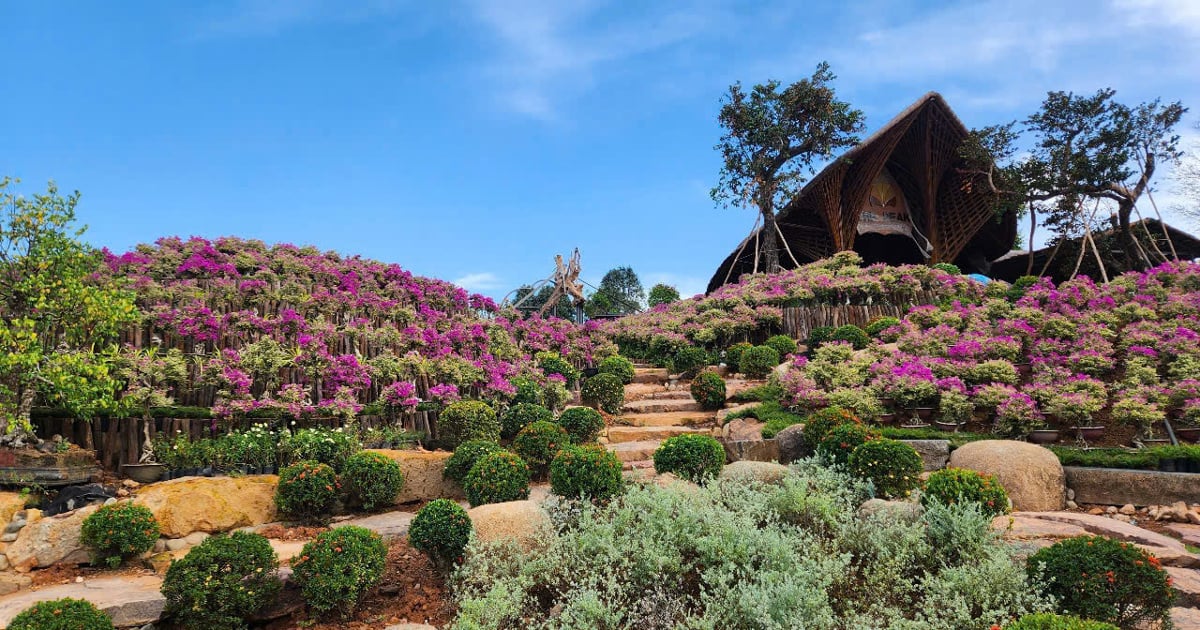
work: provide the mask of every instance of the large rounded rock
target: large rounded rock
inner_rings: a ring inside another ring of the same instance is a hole
[[[446,462],[453,453],[444,451],[393,450],[386,449],[371,449],[388,457],[399,464],[403,474],[404,481],[401,491],[396,500],[397,504],[419,501],[428,501],[439,498],[463,498],[464,494],[460,485],[443,477]]]
[[[482,505],[471,509],[467,513],[471,520],[477,538],[483,542],[506,540],[515,542],[523,549],[528,550],[532,548],[540,534],[549,529],[551,525],[549,518],[536,501],[524,500]]]
[[[5,553],[9,562],[17,571],[27,572],[34,568],[46,567],[57,564],[76,564],[88,562],[90,558],[88,550],[81,542],[81,530],[83,521],[100,507],[97,504],[57,516],[43,518],[28,524],[20,530],[15,541],[9,545]]]
[[[776,444],[780,463],[787,464],[813,455],[812,451],[806,448],[803,438],[804,425],[800,424],[795,424],[784,429],[776,434],[774,440]]]
[[[737,461],[725,466],[719,474],[719,479],[769,484],[778,483],[788,476],[790,470],[785,466],[776,463],[753,461]]]
[[[1029,511],[1053,511],[1063,509],[1066,491],[1064,470],[1055,454],[1042,447],[1029,443],[1004,440],[984,440],[965,444],[952,452],[949,461],[951,467],[963,468],[993,475],[1006,491],[1012,502],[1014,510]]]
[[[153,484],[142,488],[135,500],[152,511],[159,524],[163,536],[170,538],[181,538],[195,532],[218,533],[241,527],[264,524],[276,519],[274,496],[279,477],[272,475],[255,475],[243,477],[191,477]]]

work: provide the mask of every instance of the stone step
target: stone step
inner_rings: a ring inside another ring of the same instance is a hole
[[[633,383],[665,383],[669,377],[668,372],[665,368],[636,368]]]
[[[108,577],[46,587],[36,591],[26,591],[0,599],[0,627],[7,627],[15,616],[35,603],[67,597],[86,600],[110,616],[116,627],[139,627],[158,621],[166,602],[160,591],[162,579],[154,575]]]
[[[678,426],[661,426],[633,427],[615,426],[609,428],[607,436],[609,443],[613,445],[624,443],[650,441],[659,441],[679,435],[690,434],[700,434],[711,435],[711,429],[704,427],[699,428]]]
[[[651,460],[655,451],[661,443],[659,440],[648,440],[637,442],[627,442],[609,445],[607,449],[616,454],[619,459],[624,463],[628,463]]]
[[[695,412],[702,411],[701,406],[689,398],[687,399],[646,399],[629,402],[624,405],[622,409],[624,414],[661,413],[668,412]]]
[[[626,415],[621,418],[622,423],[630,426],[643,427],[690,426],[709,424],[714,421],[714,413],[705,411],[674,411],[670,412],[645,413]]]
[[[689,390],[685,388],[678,389],[652,392],[644,396],[644,399],[657,400],[693,400]]]

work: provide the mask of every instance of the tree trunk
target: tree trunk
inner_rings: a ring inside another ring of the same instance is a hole
[[[764,262],[764,272],[769,273],[778,273],[781,269],[778,252],[778,241],[776,219],[773,208],[768,200],[762,207],[764,225],[761,234],[761,245]]]
[[[1126,262],[1126,270],[1137,271],[1145,270],[1151,266],[1150,261],[1140,251],[1140,246],[1135,242],[1130,220],[1134,206],[1134,200],[1124,199],[1119,202],[1117,215],[1118,221],[1118,240],[1123,250],[1123,256]]]

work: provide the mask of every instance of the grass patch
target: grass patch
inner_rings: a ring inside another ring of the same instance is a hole
[[[886,438],[900,440],[949,440],[951,450],[970,442],[989,439],[996,439],[996,436],[989,434],[961,432],[946,432],[931,428],[914,429],[890,427],[879,427],[879,433]]]
[[[771,439],[779,432],[788,427],[803,421],[805,416],[787,411],[778,401],[766,401],[755,407],[740,410],[730,414],[726,417],[726,422],[736,419],[747,418],[754,418],[765,424],[762,430],[763,439]]]
[[[782,399],[783,391],[779,385],[775,384],[766,384],[757,386],[736,393],[732,398],[734,401],[742,403],[757,402],[773,402],[777,403]]]

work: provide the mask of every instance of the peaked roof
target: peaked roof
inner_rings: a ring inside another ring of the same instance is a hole
[[[970,133],[938,92],[927,92],[853,148],[827,164],[776,216],[782,236],[780,263],[793,268],[792,258],[803,264],[855,246],[860,211],[877,176],[887,167],[909,202],[914,228],[931,246],[930,262],[954,261],[969,247],[990,260],[1007,252],[1015,238],[1015,216],[991,222],[993,197],[973,191],[969,177],[954,169],[961,161],[957,150]],[[718,268],[708,286],[710,291],[754,269],[755,246],[761,227],[746,237]]]

